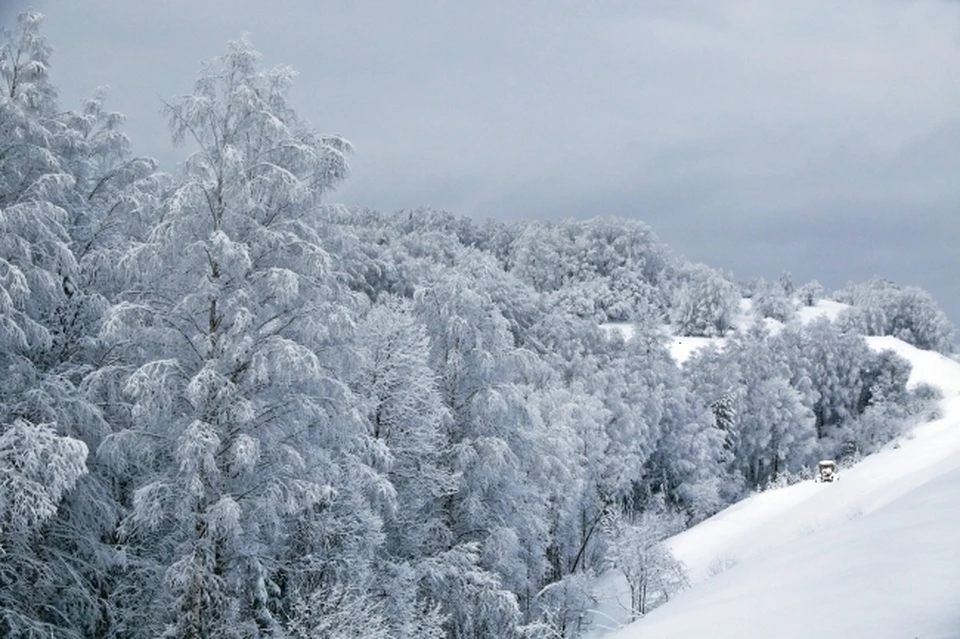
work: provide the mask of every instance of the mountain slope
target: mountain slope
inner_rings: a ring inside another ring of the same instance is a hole
[[[938,354],[916,349],[893,338],[868,338],[873,348],[894,350],[914,364],[910,384],[925,382],[942,388],[941,418],[918,426],[899,442],[843,471],[839,483],[819,484],[809,481],[754,496],[670,540],[671,550],[689,567],[693,588],[613,636],[623,639],[659,637],[776,637],[784,639],[825,635],[847,639],[889,637],[960,637],[960,364]]]

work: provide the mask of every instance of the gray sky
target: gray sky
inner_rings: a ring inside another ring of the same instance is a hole
[[[428,205],[481,219],[563,219],[613,215],[643,219],[680,255],[746,276],[774,277],[789,269],[798,283],[816,278],[832,289],[876,274],[929,290],[956,323],[960,313],[960,4],[941,0],[593,0],[375,1],[323,0],[167,0],[159,3],[124,0],[0,0],[0,21],[10,24],[17,11],[31,6],[47,14],[45,32],[55,47],[54,78],[66,107],[75,106],[98,85],[111,85],[108,107],[126,113],[136,152],[157,157],[168,171],[183,154],[171,148],[159,110],[161,99],[190,92],[199,62],[224,52],[226,42],[247,30],[268,65],[287,63],[301,73],[291,96],[301,115],[323,131],[342,134],[356,145],[352,177],[332,198],[385,211]]]

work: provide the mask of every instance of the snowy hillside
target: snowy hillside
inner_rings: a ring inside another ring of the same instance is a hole
[[[842,312],[851,308],[848,304],[826,299],[822,299],[812,306],[805,306],[800,308],[797,313],[799,320],[805,323],[821,317],[825,317],[831,320],[835,320]]]
[[[669,541],[672,550],[688,567],[693,587],[640,621],[611,636],[623,639],[659,637],[776,637],[785,639],[827,635],[844,639],[960,637],[960,415],[960,364],[936,353],[918,350],[892,337],[867,338],[874,349],[892,349],[912,363],[911,384],[925,382],[942,388],[941,418],[918,426],[911,434],[842,472],[840,482],[824,485],[808,481],[760,494],[735,505]]]
[[[682,364],[697,350],[712,344],[722,348],[727,341],[723,338],[717,338],[682,336],[671,335],[669,341],[670,354],[678,364]],[[844,311],[850,309],[849,305],[831,300],[821,299],[812,306],[804,306],[798,309],[795,321],[806,324],[820,318],[826,318],[833,321]],[[739,312],[734,319],[734,325],[741,330],[745,330],[758,321],[762,321],[768,331],[774,334],[783,328],[783,323],[769,318],[757,320],[752,308],[752,301],[748,299],[741,299]],[[610,323],[603,326],[607,331],[618,331],[627,339],[632,337],[634,330],[632,324]],[[669,327],[664,328],[669,331]]]

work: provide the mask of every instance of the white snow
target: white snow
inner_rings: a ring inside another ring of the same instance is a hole
[[[675,362],[679,365],[686,361],[694,352],[700,349],[712,344],[722,348],[725,344],[724,338],[691,337],[673,336],[671,340],[669,347],[671,355]]]
[[[891,337],[867,338],[874,349],[892,349],[913,363],[910,385],[925,382],[942,388],[941,419],[916,426],[912,433],[852,467],[840,470],[840,481],[826,485],[808,481],[754,495],[668,541],[670,548],[689,568],[692,587],[636,623],[608,636],[622,639],[690,637],[732,638],[767,637],[786,639],[827,636],[842,639],[960,638],[960,363],[936,353],[919,350]],[[610,601],[622,584],[607,577],[604,614],[622,615]]]
[[[805,324],[810,322],[820,317],[825,317],[831,321],[835,321],[841,313],[852,307],[843,303],[825,299],[819,299],[814,306],[807,307],[805,306],[799,308],[797,312],[798,319]]]

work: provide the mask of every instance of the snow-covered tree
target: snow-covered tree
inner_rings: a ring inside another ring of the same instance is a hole
[[[471,543],[481,550],[482,567],[493,577],[483,589],[464,592],[458,608],[450,611],[450,626],[465,634],[515,628],[520,620],[516,599],[504,586],[523,589],[527,583],[535,584],[543,567],[528,561],[542,554],[525,544],[544,542],[542,504],[527,483],[519,454],[531,452],[523,448],[535,429],[526,405],[522,381],[531,356],[515,348],[506,322],[487,297],[473,290],[467,277],[456,274],[419,293],[416,300],[418,313],[431,335],[430,364],[439,377],[441,396],[451,417],[445,437],[445,449],[449,466],[458,478],[456,490],[444,503],[446,518],[454,537],[450,549],[464,555]]]
[[[49,424],[36,424],[17,418],[13,423],[0,423],[0,633],[8,637],[61,636],[70,631],[70,610],[65,610],[64,616],[53,615],[48,606],[57,602],[53,596],[63,586],[62,575],[56,573],[57,563],[49,561],[37,543],[37,536],[44,524],[57,514],[63,498],[86,472],[87,447],[82,441],[62,436]],[[76,603],[72,592],[66,592],[61,604]]]
[[[733,318],[739,303],[739,296],[736,286],[716,271],[702,264],[692,264],[682,273],[671,300],[670,319],[677,334],[687,336],[722,336],[732,325]]]
[[[876,277],[862,285],[849,284],[846,289],[836,294],[837,300],[852,304],[855,308],[839,321],[866,335],[891,335],[923,349],[949,353],[954,349],[954,328],[947,317],[928,293],[916,287],[902,287],[881,278]]]
[[[749,383],[744,400],[745,407],[739,418],[740,427],[737,457],[747,480],[753,487],[761,487],[786,471],[796,472],[814,462],[815,436],[813,412],[802,403],[800,394],[783,377],[775,376],[764,379],[754,379]]]
[[[796,295],[803,306],[810,307],[815,305],[817,301],[823,298],[824,294],[824,287],[816,280],[812,280],[796,289]]]
[[[709,408],[714,421],[714,426],[724,434],[724,442],[725,448],[732,448],[732,444],[729,438],[735,429],[737,415],[736,410],[736,397],[733,392],[727,391],[709,404]]]
[[[532,223],[525,226],[511,246],[510,264],[515,275],[539,292],[548,293],[556,305],[568,312],[602,321],[630,321],[651,313],[660,314],[666,305],[661,286],[668,266],[665,250],[647,225],[631,220],[607,220],[595,219],[581,222],[566,222],[559,225]]]
[[[449,416],[441,400],[437,379],[427,363],[429,344],[425,328],[416,321],[410,301],[392,297],[383,297],[357,327],[359,353],[363,358],[360,373],[354,385],[357,395],[363,398],[370,436],[375,447],[371,449],[371,463],[387,474],[397,494],[397,502],[403,505],[386,514],[392,532],[388,542],[390,552],[399,557],[413,558],[436,549],[442,544],[441,510],[439,506],[451,492],[454,479],[442,466],[443,431]]]
[[[3,441],[5,515],[12,518],[0,525],[0,545],[8,546],[0,586],[4,594],[4,635],[72,636],[98,632],[109,626],[110,602],[97,594],[109,586],[110,563],[114,555],[103,542],[116,518],[118,506],[100,476],[90,472],[97,464],[87,453],[98,446],[109,429],[105,416],[87,388],[102,353],[96,339],[103,303],[85,279],[83,268],[77,258],[78,240],[73,216],[77,183],[69,166],[78,151],[71,146],[73,112],[61,112],[49,77],[50,47],[38,31],[43,16],[35,13],[21,14],[16,33],[6,33],[0,49],[0,203],[0,362],[6,374],[0,393],[0,437]],[[37,509],[33,516],[23,514],[27,503]]]
[[[816,396],[810,388],[811,382],[801,374],[792,377],[790,367],[781,356],[779,340],[770,337],[762,327],[758,326],[746,333],[738,333],[729,338],[724,349],[702,349],[684,364],[684,376],[694,396],[701,406],[710,411],[718,432],[714,434],[721,442],[717,456],[730,474],[720,488],[727,498],[736,498],[741,489],[759,489],[785,470],[794,472],[815,461],[816,436],[812,406]],[[792,361],[800,369],[801,363]]]
[[[44,16],[33,11],[19,14],[16,32],[3,31],[4,42],[0,47],[0,153],[0,208],[27,200],[45,199],[50,190],[62,188],[66,176],[61,171],[59,159],[51,150],[52,125],[58,112],[57,94],[49,75],[52,48],[39,31]]]
[[[720,510],[723,505],[721,491],[726,453],[723,447],[726,433],[713,424],[708,412],[695,409],[695,399],[678,383],[665,393],[663,431],[655,450],[645,469],[645,483],[649,492],[686,516],[688,523],[699,522]]]
[[[680,522],[668,514],[649,511],[630,519],[614,508],[604,515],[604,531],[610,539],[608,561],[625,576],[630,590],[631,599],[629,609],[632,620],[643,616],[687,586],[688,582],[683,564],[673,557],[662,541],[680,529]]]
[[[752,309],[759,318],[771,318],[784,323],[792,320],[796,313],[792,296],[793,286],[781,280],[768,284],[761,279],[753,296]],[[788,289],[792,293],[787,293]]]
[[[784,296],[789,297],[793,296],[796,291],[796,287],[794,283],[792,274],[788,271],[784,271],[777,280],[776,285],[777,287]]]
[[[370,440],[369,463],[389,479],[397,498],[385,504],[382,514],[386,539],[381,566],[388,565],[379,578],[382,590],[378,597],[394,637],[421,637],[442,632],[443,615],[423,612],[442,609],[429,582],[429,575],[438,559],[452,542],[452,532],[445,518],[443,506],[455,491],[456,479],[443,463],[444,430],[449,416],[441,400],[437,380],[428,363],[429,345],[425,327],[416,321],[410,301],[390,296],[382,296],[357,327],[358,353],[363,360],[353,387],[364,405]]]
[[[809,385],[811,392],[808,396],[815,418],[817,439],[829,438],[824,455],[839,454],[836,429],[846,420],[854,418],[858,413],[858,406],[863,389],[863,372],[872,356],[864,340],[858,335],[842,332],[837,326],[825,318],[821,318],[799,329],[784,331],[775,341],[785,345],[787,355],[784,361],[790,372],[792,386],[802,392],[804,385]]]
[[[182,177],[164,200],[147,235],[128,249],[122,264],[129,277],[126,292],[112,310],[105,330],[131,364],[124,388],[131,404],[129,426],[111,436],[101,447],[101,457],[133,478],[132,508],[121,529],[132,553],[156,567],[139,578],[160,580],[164,586],[150,606],[152,623],[137,632],[183,637],[254,636],[279,632],[292,602],[324,588],[365,588],[363,560],[371,560],[380,532],[369,502],[389,493],[389,484],[366,464],[358,447],[364,431],[349,390],[339,379],[341,367],[350,367],[343,340],[351,325],[351,296],[338,290],[313,222],[319,198],[347,174],[345,154],[351,148],[342,138],[319,135],[298,119],[285,98],[294,73],[286,66],[263,71],[248,40],[231,43],[228,53],[203,68],[193,94],[177,99],[166,107],[175,142],[189,138],[199,149],[185,163]],[[312,562],[298,561],[306,554],[339,547],[343,555]],[[277,602],[282,583],[288,597]]]
[[[527,636],[554,639],[563,639],[581,636],[590,611],[594,609],[597,599],[594,586],[595,575],[591,572],[576,572],[568,575],[545,586],[537,595],[537,605],[541,612],[538,620],[527,625],[524,629]]]

